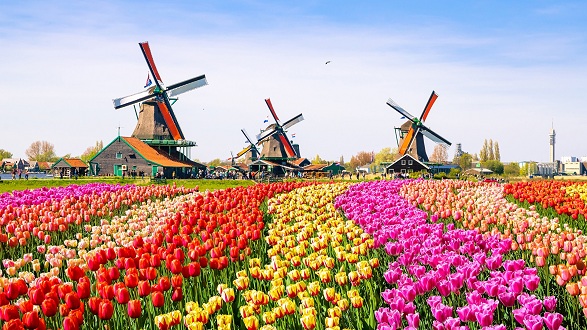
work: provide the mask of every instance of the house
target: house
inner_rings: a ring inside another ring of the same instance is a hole
[[[295,167],[304,167],[311,164],[311,162],[306,158],[299,158],[288,162]]]
[[[256,173],[258,172],[265,173],[269,172],[278,177],[281,177],[289,175],[294,175],[302,169],[294,165],[288,163],[287,165],[263,159],[259,159],[249,164],[249,171],[252,173]]]
[[[331,174],[333,175],[337,175],[341,173],[341,172],[345,170],[345,167],[341,165],[338,163],[333,163],[323,168],[324,171],[328,173],[329,172],[333,173]]]
[[[30,166],[29,162],[21,158],[6,158],[2,160],[2,167],[6,170],[19,169],[24,172],[26,168]]]
[[[305,176],[306,177],[317,178],[321,177],[325,177],[328,173],[323,169],[329,165],[327,164],[309,164],[311,165],[304,166],[303,169]]]
[[[428,171],[431,169],[423,163],[419,161],[410,154],[405,154],[397,160],[391,164],[386,167],[386,174],[408,174],[413,172]]]
[[[30,161],[29,167],[28,168],[29,172],[34,172],[32,173],[38,172],[46,172],[50,171],[52,166],[55,163],[46,162]]]
[[[162,149],[156,148],[135,137],[125,137],[119,136],[107,145],[89,161],[91,175],[108,176],[161,176],[167,178],[186,178],[198,175],[199,170],[205,170],[206,166],[202,164],[192,161],[186,158],[180,159],[180,154],[171,149],[168,153]]]
[[[51,168],[54,177],[58,177],[62,178],[65,177],[69,178],[77,176],[83,176],[87,175],[88,166],[81,159],[77,158],[61,158],[53,164]]]

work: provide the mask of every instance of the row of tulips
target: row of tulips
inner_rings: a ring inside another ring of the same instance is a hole
[[[268,212],[271,216],[265,241],[268,245],[257,251],[265,254],[248,260],[248,267],[239,270],[231,283],[221,283],[218,287],[218,294],[212,297],[201,307],[186,304],[184,323],[188,328],[199,329],[212,325],[219,329],[244,328],[251,330],[260,329],[282,329],[301,328],[306,329],[375,328],[374,312],[382,301],[378,294],[379,288],[373,278],[382,279],[377,254],[373,249],[373,239],[354,223],[343,218],[333,205],[334,198],[348,189],[346,183],[305,187],[277,196],[268,202]],[[161,330],[172,326],[172,316],[163,314],[155,318]],[[211,315],[218,311],[215,321]]]
[[[337,199],[336,206],[342,208],[348,218],[360,224],[368,234],[373,235],[376,246],[382,246],[388,254],[394,257],[383,277],[391,287],[381,293],[388,307],[383,307],[375,313],[380,329],[420,328],[431,329],[544,329],[562,329],[563,316],[556,311],[556,297],[541,297],[539,288],[540,282],[537,269],[528,267],[523,259],[507,260],[511,255],[512,239],[489,234],[483,235],[477,230],[456,229],[454,224],[430,223],[426,212],[417,208],[411,203],[421,197],[415,191],[426,194],[431,187],[423,181],[382,181],[357,184]],[[430,189],[437,194],[455,190],[443,189]],[[435,221],[439,214],[433,214],[430,220]]]
[[[84,224],[80,232],[75,233],[69,228],[70,239],[60,246],[38,245],[33,256],[26,254],[24,269],[34,269],[0,277],[0,324],[4,329],[23,325],[29,328],[63,328],[68,329],[108,327],[121,329],[129,322],[143,328],[154,328],[154,316],[182,309],[186,301],[198,302],[213,296],[217,283],[229,281],[236,272],[237,264],[264,244],[261,239],[264,227],[263,214],[260,207],[266,199],[308,183],[281,183],[223,190],[214,192],[196,193],[154,200],[147,199],[139,205],[132,204],[124,214],[100,220],[98,224]],[[29,260],[37,254],[44,256],[45,262]],[[40,273],[31,265],[40,264],[47,272]],[[9,260],[8,264],[17,262]]]
[[[193,191],[182,187],[156,185],[148,186],[122,185],[115,185],[99,183],[91,183],[83,185],[72,185],[65,187],[45,188],[4,193],[0,199],[0,242],[2,250],[9,254],[15,254],[14,248],[19,247],[21,251],[31,250],[35,246],[39,244],[61,244],[74,231],[80,226],[97,220],[104,216],[111,216],[117,211],[128,207],[133,204],[142,202],[148,199],[175,196]]]
[[[504,195],[510,195],[516,200],[538,205],[545,209],[552,208],[559,215],[568,215],[574,220],[580,219],[584,220],[587,213],[587,206],[585,203],[587,200],[587,184],[567,181],[540,180],[539,181],[519,182],[506,184],[503,188]]]
[[[581,230],[576,229],[567,222],[562,222],[556,217],[543,216],[536,211],[534,206],[527,208],[521,207],[504,198],[504,188],[499,185],[446,180],[438,181],[415,182],[402,187],[400,194],[412,203],[433,214],[432,219],[453,223],[458,227],[473,229],[483,233],[499,235],[503,238],[512,240],[512,249],[516,256],[536,265],[544,282],[545,294],[558,294],[564,302],[564,309],[574,317],[569,318],[570,327],[583,328],[587,322],[584,317],[577,314],[587,313],[587,292],[586,283],[584,258],[587,254],[585,243],[586,239]]]

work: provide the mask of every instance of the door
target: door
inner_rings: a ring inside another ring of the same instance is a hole
[[[114,176],[122,176],[122,165],[114,165]]]
[[[152,176],[156,176],[156,175],[158,171],[158,166],[152,166]]]

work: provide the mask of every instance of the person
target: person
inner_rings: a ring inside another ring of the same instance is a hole
[[[176,174],[174,170],[172,173],[172,179],[175,179],[175,176]]]
[[[25,180],[28,180],[29,176],[29,173],[28,168],[25,172]]]
[[[356,170],[356,179],[359,180],[359,175],[360,175],[358,170],[357,172]]]
[[[18,178],[19,180],[22,179],[22,170],[20,169],[18,169]]]
[[[15,180],[16,178],[16,168],[13,168],[12,173],[12,179]]]

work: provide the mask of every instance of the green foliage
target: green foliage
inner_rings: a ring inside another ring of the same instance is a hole
[[[310,162],[313,164],[324,164],[328,163],[324,160],[317,154],[315,158]]]
[[[88,147],[80,157],[81,160],[87,163],[99,152],[103,149],[103,142],[101,141],[96,141],[96,145]]]
[[[0,149],[0,160],[7,158],[12,158],[13,154],[12,153],[7,151],[3,149]]]
[[[448,175],[448,178],[455,179],[456,179],[459,174],[461,173],[461,170],[457,168],[451,168]]]
[[[518,163],[512,162],[511,163],[504,165],[504,174],[507,176],[519,176],[520,174],[520,165],[519,167]]]
[[[472,163],[472,156],[468,153],[463,153],[460,158],[459,157],[458,163],[462,170],[464,171],[470,168]]]
[[[444,172],[440,172],[435,174],[434,174],[433,178],[439,180],[440,180],[444,179],[448,177],[446,173]]]
[[[504,170],[504,164],[497,160],[488,160],[484,162],[481,162],[481,166],[488,169],[492,171],[496,174],[503,174]]]
[[[207,164],[209,166],[219,166],[223,163],[222,162],[219,158],[215,158],[217,159],[214,159]]]
[[[392,162],[396,159],[397,151],[394,147],[393,151],[391,148],[387,147],[388,148],[384,148],[376,154],[375,153],[374,162],[377,166],[384,162]]]

